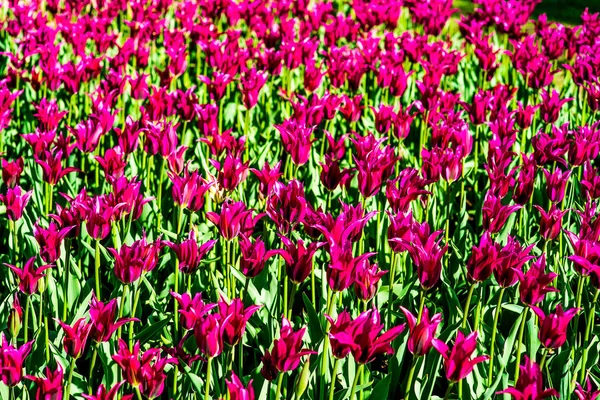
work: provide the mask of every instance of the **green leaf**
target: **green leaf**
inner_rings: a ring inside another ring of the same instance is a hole
[[[306,294],[302,293],[303,300],[306,310],[308,318],[308,330],[312,343],[318,343],[324,335],[324,330],[320,323],[319,318],[314,308],[314,306]]]

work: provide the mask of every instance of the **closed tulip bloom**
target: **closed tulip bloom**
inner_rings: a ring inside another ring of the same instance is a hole
[[[187,293],[178,294],[174,292],[170,292],[171,296],[178,302],[179,306],[178,312],[181,314],[180,321],[185,330],[192,330],[196,324],[197,321],[201,319],[204,315],[217,306],[217,304],[206,304],[203,302],[201,293],[196,293],[193,298]]]
[[[502,205],[502,199],[488,192],[485,198],[482,209],[483,221],[483,228],[491,233],[498,233],[504,226],[510,215],[522,207],[519,205]]]
[[[516,179],[512,197],[515,203],[521,205],[525,205],[529,200],[533,192],[537,165],[533,154],[528,157],[526,154],[521,154],[523,164],[521,165],[519,173]]]
[[[563,172],[557,167],[553,173],[550,173],[547,169],[542,169],[546,178],[546,191],[547,195],[551,202],[556,203],[560,203],[564,198],[566,186],[572,171],[568,170]]]
[[[107,391],[106,387],[102,383],[98,388],[95,395],[83,394],[81,395],[87,400],[115,400],[119,390],[125,381],[121,381],[114,385],[111,389]],[[120,400],[131,400],[134,396],[132,393],[127,395],[120,396]]]
[[[18,185],[8,189],[6,194],[0,194],[0,200],[6,207],[6,211],[8,219],[12,221],[17,221],[23,216],[23,212],[33,193],[33,191],[24,192],[22,188]]]
[[[553,203],[549,211],[547,212],[541,207],[537,205],[533,205],[540,213],[540,233],[543,238],[547,240],[554,240],[559,234],[562,228],[562,219],[568,210],[560,211],[562,210],[558,209],[555,203]]]
[[[46,367],[45,373],[46,377],[42,377],[44,378],[28,375],[24,377],[33,381],[37,387],[36,396],[36,400],[60,400],[63,396],[63,390],[64,382],[63,384],[64,372],[61,363],[57,362],[57,367],[54,371],[49,368],[51,367]]]
[[[488,279],[492,274],[499,258],[500,250],[500,245],[491,239],[491,235],[487,230],[482,236],[480,240],[479,246],[473,246],[472,248],[471,255],[466,264],[467,270],[467,277],[472,282],[482,282]]]
[[[63,240],[74,227],[67,227],[59,230],[57,223],[51,222],[48,224],[48,228],[42,228],[37,221],[33,229],[34,238],[35,238],[40,248],[40,256],[44,262],[53,263],[59,259],[61,254],[60,251]]]
[[[80,171],[76,168],[72,167],[63,168],[62,164],[63,160],[63,154],[62,150],[54,151],[43,150],[42,157],[38,158],[37,154],[34,156],[36,163],[42,167],[43,176],[43,180],[51,185],[55,185],[66,175],[73,172]]]
[[[281,139],[285,152],[289,154],[293,163],[298,166],[304,165],[309,160],[312,144],[315,140],[311,138],[314,128],[294,120],[285,120],[283,124],[275,125],[281,136]]]
[[[120,281],[125,284],[129,284],[138,280],[142,274],[150,271],[154,269],[158,263],[158,258],[162,245],[159,238],[154,242],[147,242],[145,235],[141,240],[136,240],[131,246],[124,244],[117,250],[113,248],[108,249],[115,259],[114,268],[115,274]]]
[[[220,300],[217,304],[218,310],[218,314],[224,323],[223,336],[223,342],[233,347],[241,341],[245,332],[247,322],[250,318],[261,306],[257,305],[253,305],[245,308],[241,299],[238,298],[234,299],[230,302],[226,301],[222,296]]]
[[[433,342],[438,327],[442,320],[442,317],[440,313],[433,315],[430,319],[428,307],[424,307],[420,322],[418,322],[416,317],[407,309],[403,307],[399,307],[405,316],[409,326],[408,350],[415,356],[423,356],[427,354],[433,346]]]
[[[248,170],[248,163],[243,163],[240,158],[235,157],[229,152],[228,152],[222,164],[215,160],[210,160],[211,163],[218,172],[217,176],[217,180],[221,188],[229,192],[235,190],[241,182],[242,183],[247,178]]]
[[[554,389],[544,389],[544,378],[540,366],[526,356],[524,359],[524,364],[519,366],[520,372],[518,379],[515,385],[497,393],[498,394],[510,394],[515,400],[536,399],[543,399],[551,397],[558,397],[559,393]]]
[[[64,332],[63,344],[65,352],[71,357],[76,359],[81,356],[85,347],[90,332],[92,327],[91,323],[86,322],[85,318],[80,318],[71,326],[57,319],[55,319],[60,325]]]
[[[199,246],[196,240],[194,231],[190,231],[188,239],[183,241],[179,244],[173,243],[165,240],[165,244],[172,249],[175,253],[179,262],[179,270],[186,274],[191,274],[196,272],[202,260],[210,251],[214,246],[217,241],[215,240],[210,240]]]
[[[272,381],[276,377],[278,372],[285,372],[295,370],[299,365],[302,357],[312,354],[318,354],[314,350],[302,349],[302,340],[306,331],[306,327],[302,328],[297,331],[294,331],[289,320],[283,318],[279,339],[274,339],[272,350],[267,350],[262,358],[263,366],[261,373],[265,379]]]
[[[233,316],[229,315],[224,318],[216,314],[208,314],[197,320],[193,331],[197,346],[201,353],[205,356],[211,358],[215,357],[221,354],[224,348],[224,341],[225,329],[229,319]]]
[[[191,173],[187,167],[184,171],[183,177],[169,172],[168,175],[173,185],[172,188],[172,194],[174,203],[179,206],[195,212],[199,211],[204,206],[204,196],[213,183],[206,182],[198,173],[198,170]]]
[[[90,309],[89,313],[92,326],[90,334],[96,343],[100,343],[108,341],[119,327],[129,322],[136,321],[140,321],[136,318],[120,318],[116,321],[117,307],[117,303],[116,299],[112,299],[106,304],[98,300],[94,294],[90,302]]]
[[[292,180],[286,184],[277,181],[274,186],[271,194],[267,200],[266,211],[267,216],[276,224],[280,233],[285,234],[289,233],[296,225],[303,222],[307,211],[307,202],[305,198],[304,187],[302,183],[296,180]]]
[[[549,124],[553,124],[558,119],[560,110],[563,105],[573,100],[573,98],[569,98],[561,99],[560,95],[554,88],[550,94],[550,90],[545,90],[541,91],[542,102],[540,106],[540,114],[543,121]]]
[[[25,359],[27,358],[31,351],[34,341],[27,342],[18,348],[11,345],[4,335],[4,333],[0,333],[1,344],[0,351],[0,379],[6,386],[13,387],[20,383],[23,377],[23,370]]]
[[[23,171],[24,167],[24,161],[22,157],[20,157],[13,161],[8,161],[4,159],[1,160],[2,178],[7,187],[12,188],[19,185],[21,175]]]
[[[247,386],[244,386],[243,383],[232,370],[231,376],[231,380],[225,379],[230,400],[254,400],[255,398],[254,390],[252,384],[253,380],[252,379],[248,382]]]
[[[280,170],[281,162],[276,163],[272,168],[267,162],[265,162],[262,169],[260,170],[252,168],[249,169],[257,178],[259,181],[259,195],[263,199],[268,197],[271,193],[275,184],[283,174]]]
[[[257,103],[260,91],[267,81],[268,75],[265,71],[257,71],[256,68],[252,68],[241,75],[239,88],[242,93],[242,100],[245,107],[248,110],[254,107]]]
[[[477,347],[477,330],[466,336],[459,330],[453,347],[451,350],[447,344],[438,339],[433,339],[433,346],[442,356],[444,360],[444,365],[446,377],[450,382],[459,382],[470,374],[476,364],[486,361],[490,358],[484,355],[471,358]]]
[[[378,283],[383,275],[384,275],[389,271],[380,271],[377,264],[371,264],[369,260],[365,258],[365,260],[357,264],[355,269],[354,288],[355,293],[360,300],[367,301],[372,299],[377,292]]]
[[[539,308],[535,306],[531,307],[539,319],[540,326],[539,330],[538,337],[544,347],[551,349],[556,349],[561,347],[566,342],[568,326],[573,317],[578,313],[580,309],[574,308],[564,311],[560,303],[556,308],[555,312],[547,315]]]
[[[26,261],[22,269],[10,264],[4,264],[14,272],[18,279],[19,283],[19,290],[25,294],[32,295],[38,291],[38,281],[46,275],[42,273],[46,270],[54,266],[52,265],[44,265],[36,268],[34,265],[36,258],[35,256]]]
[[[328,335],[330,340],[331,349],[333,356],[339,359],[345,358],[352,350],[355,346],[353,339],[349,333],[350,324],[352,323],[352,317],[345,308],[338,316],[335,322],[332,317],[326,314],[325,316],[331,325]]]
[[[277,250],[266,250],[265,244],[260,237],[256,238],[253,242],[245,235],[240,235],[239,239],[239,243],[241,254],[239,265],[240,272],[241,272],[248,278],[256,277],[264,269],[266,261],[271,257],[277,254]]]
[[[419,244],[415,245],[412,251],[408,250],[411,257],[417,268],[417,273],[418,279],[422,287],[426,289],[430,289],[437,284],[440,278],[442,266],[442,258],[448,249],[448,245],[440,247],[441,238],[436,240],[441,233],[441,231],[437,231],[430,236],[423,245]]]
[[[92,202],[86,222],[86,230],[91,237],[96,240],[101,240],[107,237],[111,230],[112,225],[115,220],[118,211],[122,206],[121,204],[116,207],[109,205],[105,198],[98,196]]]
[[[286,265],[286,272],[289,279],[296,284],[302,283],[310,274],[313,267],[313,257],[318,248],[324,245],[326,243],[317,242],[313,242],[305,246],[304,241],[298,238],[297,243],[293,243],[291,240],[284,236],[280,235],[281,240],[285,247],[285,250],[275,250],[285,261]]]
[[[549,286],[557,276],[555,272],[545,273],[546,263],[546,259],[545,254],[542,254],[537,261],[533,262],[531,267],[528,271],[524,273],[520,270],[515,270],[519,278],[520,283],[519,290],[521,302],[527,305],[535,305],[541,302],[544,298],[546,293],[553,292],[558,292],[557,288]]]
[[[588,374],[586,378],[585,385],[586,385],[585,389],[578,383],[576,384],[576,388],[574,392],[578,400],[596,400],[600,395],[600,390],[594,391]]]
[[[227,240],[231,240],[239,235],[245,221],[247,217],[252,215],[252,210],[247,209],[245,204],[242,202],[233,202],[230,200],[226,200],[221,206],[221,213],[219,214],[215,212],[207,212],[206,215],[207,219],[214,224],[218,228],[221,235]]]

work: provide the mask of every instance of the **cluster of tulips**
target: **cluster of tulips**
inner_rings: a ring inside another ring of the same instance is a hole
[[[475,0],[474,12],[460,15],[449,0],[132,0],[6,0],[0,10],[0,398],[49,400],[188,399],[489,399],[495,397],[534,400],[553,397],[593,400],[600,395],[600,344],[596,308],[600,292],[600,122],[600,16],[584,10],[579,26],[566,26],[532,14],[539,0]]]

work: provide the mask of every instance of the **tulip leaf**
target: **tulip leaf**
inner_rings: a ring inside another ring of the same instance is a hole
[[[318,315],[315,310],[314,306],[306,294],[307,293],[302,293],[302,297],[305,307],[308,318],[308,330],[310,337],[312,343],[318,343],[324,335],[324,331],[319,319]]]
[[[391,375],[388,374],[381,380],[376,384],[367,400],[379,400],[388,398],[388,396],[390,385]]]
[[[145,327],[145,328],[135,335],[134,339],[139,341],[143,343],[148,341],[160,335],[164,327],[171,321],[171,317],[165,317],[161,319]]]

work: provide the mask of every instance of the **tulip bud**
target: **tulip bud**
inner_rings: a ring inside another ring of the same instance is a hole
[[[295,390],[295,400],[299,400],[305,391],[308,386],[310,379],[310,361],[311,360],[307,359],[303,366],[302,370],[296,381]]]
[[[22,324],[23,310],[19,303],[18,296],[15,294],[13,305],[10,311],[8,318],[8,327],[12,338],[17,338],[19,334]]]
[[[37,283],[38,292],[41,294],[43,294],[46,288],[46,284],[45,279],[39,279]]]

